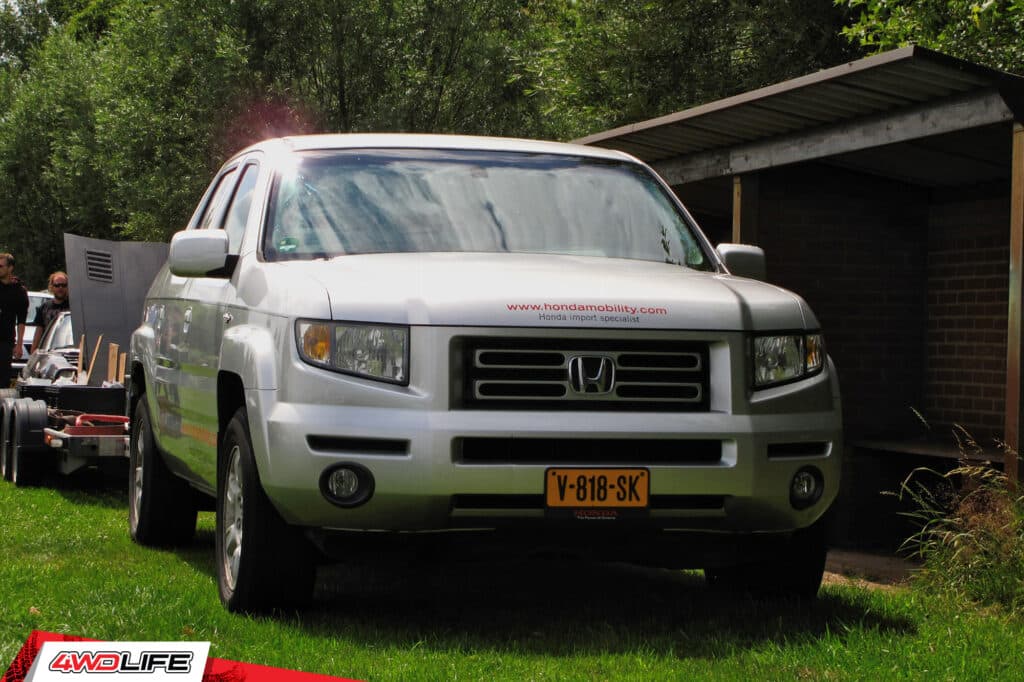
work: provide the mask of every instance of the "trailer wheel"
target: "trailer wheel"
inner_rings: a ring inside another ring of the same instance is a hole
[[[184,544],[191,540],[195,532],[197,516],[197,508],[192,490],[184,480],[175,476],[169,471],[158,450],[153,436],[148,407],[144,396],[139,397],[131,423],[128,488],[129,496],[129,528],[132,539],[139,544],[150,546],[163,546]]]
[[[228,424],[221,446],[221,457],[218,475],[216,510],[216,557],[219,594],[223,605],[231,612],[258,612],[280,607],[293,607],[307,603],[312,595],[315,578],[315,563],[311,546],[298,529],[285,523],[267,497],[259,480],[244,409],[239,409]]]
[[[11,455],[11,426],[13,415],[13,410],[14,398],[3,398],[0,402],[0,470],[3,480],[12,481],[12,475],[13,463]]]
[[[21,487],[39,485],[44,471],[48,453],[43,438],[43,430],[47,423],[47,406],[45,400],[18,399],[12,405],[10,457],[12,464],[11,470],[12,480],[16,486]]]

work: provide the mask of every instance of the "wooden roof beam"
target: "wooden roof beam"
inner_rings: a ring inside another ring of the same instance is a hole
[[[937,101],[830,125],[820,126],[772,138],[684,156],[653,163],[654,168],[671,186],[714,177],[728,176],[818,159],[855,151],[1014,120],[1013,113],[996,88],[990,88]]]

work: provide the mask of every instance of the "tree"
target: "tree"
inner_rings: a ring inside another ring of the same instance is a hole
[[[845,0],[845,4],[859,17],[842,32],[852,41],[879,52],[910,44],[916,44],[1008,72],[1024,73],[1024,0]]]
[[[0,226],[0,245],[18,258],[18,274],[35,288],[39,288],[49,272],[63,264],[63,232],[68,231],[94,236],[110,236],[110,222],[103,205],[104,187],[91,162],[98,154],[93,133],[93,111],[90,89],[93,64],[90,46],[55,33],[32,56],[32,69],[18,80],[16,93],[0,122],[0,214],[6,218]]]
[[[538,114],[522,89],[508,78],[516,46],[531,24],[521,5],[503,0],[249,0],[235,4],[239,24],[245,33],[254,70],[273,93],[294,103],[301,102],[321,129],[338,132],[375,131],[418,131],[514,134]]]
[[[660,2],[627,0],[580,0],[570,3],[536,2],[540,23],[548,27],[531,51],[521,55],[522,69],[535,92],[546,101],[546,111],[557,119],[553,126],[561,137],[574,137],[668,113],[797,76],[861,56],[861,48],[844,43],[838,33],[847,20],[846,10],[813,0],[782,0],[770,4],[753,0],[701,0]]]
[[[99,42],[94,92],[97,147],[104,151],[92,160],[106,184],[105,205],[120,235],[129,239],[164,240],[183,227],[214,169],[232,149],[225,149],[220,133],[245,106],[246,64],[243,48],[221,4],[194,3],[189,0],[122,2],[111,18],[108,31]]]

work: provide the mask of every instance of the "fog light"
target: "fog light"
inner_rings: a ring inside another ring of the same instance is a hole
[[[797,509],[803,509],[812,505],[821,498],[823,487],[823,478],[821,472],[813,467],[804,467],[797,471],[790,484],[790,501],[792,506]]]
[[[350,463],[341,463],[333,466],[323,472],[320,479],[320,490],[327,500],[336,505],[343,507],[353,507],[361,505],[370,499],[374,490],[374,478],[368,469],[360,464]]]
[[[353,497],[357,491],[359,486],[359,479],[357,474],[349,468],[339,468],[332,472],[328,478],[328,488],[332,497],[347,499]]]

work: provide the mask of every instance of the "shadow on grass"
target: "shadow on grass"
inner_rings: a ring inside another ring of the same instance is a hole
[[[46,473],[40,482],[40,486],[52,489],[68,501],[78,505],[90,505],[113,509],[123,508],[127,510],[127,460],[121,461],[110,461],[102,468],[94,467],[84,468],[67,475],[60,474],[55,471]]]
[[[681,658],[715,658],[735,655],[736,648],[748,648],[856,631],[879,631],[913,635],[916,627],[910,619],[885,614],[869,597],[825,595],[810,604],[786,599],[760,599],[711,591],[706,587],[701,573],[646,568],[623,564],[540,558],[505,561],[444,562],[412,559],[403,562],[375,563],[354,567],[341,564],[320,566],[313,604],[297,613],[271,616],[275,621],[317,638],[350,640],[373,646],[416,647],[442,650],[483,648],[529,654],[555,655],[641,651]],[[213,533],[202,530],[193,544],[176,552],[198,570],[213,574]]]
[[[735,655],[736,650],[867,631],[914,635],[915,623],[866,594],[829,592],[811,604],[784,600],[761,600],[713,592],[706,588],[701,573],[651,569],[621,564],[555,559],[525,559],[451,562],[409,559],[350,567],[343,564],[320,567],[314,603],[297,614],[282,614],[272,617],[280,625],[325,641],[341,638],[378,647],[515,651],[519,653],[553,655],[647,651],[657,655],[682,658],[717,658]],[[49,475],[43,483],[74,504],[126,510],[126,487],[121,478],[93,470],[67,476]],[[214,575],[214,538],[211,515],[204,515],[193,543],[169,551],[205,575]]]
[[[827,595],[813,604],[781,599],[763,600],[711,591],[705,586],[702,573],[652,569],[622,564],[540,559],[500,563],[409,564],[405,566],[355,570],[334,566],[321,569],[314,606],[302,615],[302,627],[325,634],[337,623],[351,623],[356,633],[371,632],[376,641],[383,635],[400,645],[419,643],[447,648],[462,645],[516,650],[523,653],[556,654],[648,650],[657,654],[689,658],[713,658],[735,654],[736,648],[844,632],[852,625],[859,629],[914,633],[914,624],[908,620],[885,616],[852,601]]]

